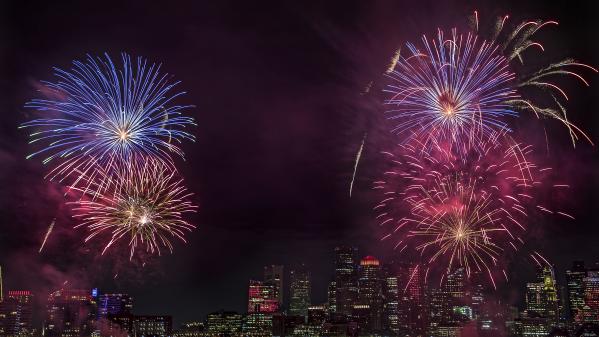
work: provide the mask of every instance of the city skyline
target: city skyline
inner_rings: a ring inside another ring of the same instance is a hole
[[[52,336],[50,326],[57,326],[52,317],[64,317],[55,313],[60,306],[50,305],[71,298],[91,306],[88,312],[93,312],[94,321],[80,329],[100,329],[133,331],[137,325],[150,320],[167,321],[159,328],[174,332],[189,330],[211,332],[210,321],[219,317],[234,317],[241,330],[254,315],[266,315],[271,320],[266,326],[256,321],[255,333],[262,331],[277,331],[275,317],[304,317],[304,323],[296,322],[291,327],[317,323],[318,329],[335,320],[333,314],[350,316],[356,323],[355,331],[407,331],[411,334],[440,331],[444,329],[467,328],[467,321],[477,322],[479,328],[488,325],[488,329],[498,329],[507,336],[508,329],[525,329],[548,332],[554,329],[577,330],[585,322],[599,322],[599,262],[592,263],[575,260],[567,270],[556,271],[552,266],[540,265],[535,267],[537,276],[518,286],[518,302],[510,302],[493,294],[494,290],[480,280],[480,275],[467,276],[463,269],[456,269],[442,284],[430,284],[420,275],[414,263],[378,260],[375,256],[362,254],[354,247],[345,245],[334,248],[334,275],[330,282],[349,285],[349,292],[342,287],[335,289],[332,298],[329,290],[326,301],[297,300],[311,291],[312,285],[309,268],[304,263],[291,268],[285,273],[286,266],[265,264],[263,278],[258,280],[248,278],[246,286],[249,291],[245,296],[246,310],[238,311],[223,307],[215,308],[207,314],[192,320],[179,320],[167,311],[150,315],[135,309],[135,299],[128,294],[105,292],[98,288],[82,289],[69,288],[68,283],[48,294],[35,294],[30,291],[9,286],[0,307],[0,329],[24,329],[31,332],[46,331],[46,335]],[[491,309],[501,313],[501,324],[496,321],[497,317],[482,318],[481,313]],[[280,292],[289,294],[280,306],[278,301]],[[322,310],[322,316],[315,316],[317,310]],[[304,289],[294,296],[294,289]],[[38,297],[42,301],[35,302],[34,297]],[[358,310],[366,310],[364,315]],[[509,320],[506,315],[514,315]],[[309,329],[307,333],[316,333]]]

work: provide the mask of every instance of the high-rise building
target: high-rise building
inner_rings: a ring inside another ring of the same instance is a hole
[[[332,280],[329,284],[327,291],[327,299],[328,309],[330,313],[335,313],[337,308],[336,301],[336,282]]]
[[[557,293],[557,286],[554,273],[552,268],[548,266],[544,266],[538,270],[536,282],[531,282],[527,283],[525,296],[526,304],[525,311],[522,313],[519,324],[523,336],[539,337],[548,335],[551,330],[558,325],[559,315],[559,303]]]
[[[90,290],[61,289],[50,294],[47,304],[47,311],[44,326],[44,336],[49,337],[61,337],[90,336],[94,330],[95,320],[97,316],[97,306]]]
[[[342,246],[335,248],[335,276],[336,312],[345,315],[352,315],[353,307],[357,302],[358,296],[356,256],[357,252],[356,248],[347,246]]]
[[[354,304],[352,308],[351,321],[356,322],[357,324],[358,331],[360,335],[367,335],[374,330],[370,327],[372,327],[372,308],[367,304]]]
[[[399,296],[398,315],[398,323],[400,332],[412,336],[422,336],[428,325],[428,310],[426,306],[427,301],[425,299],[426,294],[423,274],[418,266],[413,264],[397,264],[395,273],[398,277]]]
[[[295,316],[307,316],[309,307],[311,303],[311,290],[310,273],[304,265],[300,266],[300,267],[290,271],[290,299],[289,314]]]
[[[221,311],[208,314],[207,319],[207,328],[208,332],[218,336],[222,335],[224,336],[237,334],[241,331],[243,323],[243,316],[237,312],[227,311]]]
[[[543,284],[539,282],[530,282],[526,284],[526,307],[527,315],[533,317],[544,317],[544,312],[547,305],[546,303],[546,299],[543,293]]]
[[[446,307],[448,302],[447,294],[442,289],[436,288],[431,288],[430,291],[430,298],[429,309],[430,313],[429,319],[430,329],[433,330],[438,326],[446,324],[448,320]]]
[[[366,256],[360,261],[358,285],[358,303],[361,305],[367,305],[369,309],[369,317],[367,327],[366,326],[367,331],[377,331],[382,329],[383,307],[383,281],[381,275],[381,268],[379,260],[372,256]]]
[[[279,308],[278,303],[278,295],[276,286],[273,284],[267,283],[260,281],[250,280],[248,294],[248,313],[272,313],[277,312]]]
[[[102,294],[98,296],[97,304],[98,306],[98,317],[105,317],[108,315],[128,315],[132,313],[133,299],[127,294]]]
[[[599,323],[599,269],[589,269],[586,276],[583,280],[584,288],[584,306],[582,310],[583,312],[583,321],[588,322],[595,323]]]
[[[422,336],[426,330],[427,317],[425,309],[425,290],[423,274],[420,273],[420,268],[413,264],[392,262],[384,265],[381,270],[383,289],[383,319],[382,323],[383,332],[390,333],[401,336]]]
[[[485,304],[484,286],[482,280],[482,273],[478,272],[472,273],[470,285],[472,310],[473,314],[473,318],[480,320],[487,318],[488,314],[484,309]]]
[[[135,316],[133,322],[133,330],[134,336],[147,337],[170,337],[172,334],[172,316],[167,316],[154,315],[150,316]]]
[[[545,266],[539,270],[536,282],[527,283],[526,292],[526,314],[530,317],[538,317],[547,319],[550,325],[553,325],[557,323],[559,316],[559,303],[557,295],[557,286],[554,273],[551,267]]]
[[[278,295],[278,304],[279,308],[283,308],[284,298],[284,266],[280,265],[270,265],[264,267],[264,283],[275,284]]]
[[[430,298],[430,317],[429,328],[431,333],[435,336],[440,336],[447,332],[455,331],[454,327],[460,327],[473,318],[471,299],[464,268],[458,268],[447,274],[440,288],[435,288],[431,289]]]
[[[32,317],[33,295],[30,291],[9,291],[7,295],[0,304],[0,323],[1,329],[0,335],[7,336],[24,336],[31,335],[33,331]]]
[[[582,320],[579,314],[584,305],[584,278],[588,274],[583,261],[574,261],[572,268],[566,271],[567,292],[569,317],[573,320],[578,321]]]
[[[399,308],[399,302],[400,298],[399,293],[399,280],[398,276],[392,276],[395,274],[390,271],[388,271],[385,276],[384,282],[383,293],[384,302],[383,309],[383,326],[384,330],[390,331],[398,335],[400,329]]]

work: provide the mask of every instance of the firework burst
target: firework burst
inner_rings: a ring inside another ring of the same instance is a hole
[[[574,145],[581,136],[592,143],[591,139],[578,127],[568,119],[565,103],[569,98],[566,92],[559,84],[559,77],[571,77],[589,87],[589,83],[580,71],[585,69],[596,73],[596,68],[569,58],[545,66],[535,71],[521,71],[530,68],[518,67],[510,63],[516,60],[524,64],[524,53],[530,49],[545,51],[543,45],[532,39],[541,28],[559,24],[555,21],[526,21],[517,25],[511,30],[507,28],[508,16],[497,18],[486,40],[480,37],[482,29],[476,11],[472,18],[472,32],[460,36],[454,28],[448,38],[440,29],[436,38],[430,40],[424,35],[420,46],[408,42],[406,56],[397,51],[384,75],[391,79],[385,90],[389,95],[385,102],[388,107],[387,118],[396,122],[392,130],[399,135],[423,137],[434,142],[449,142],[458,149],[468,142],[475,142],[495,131],[509,130],[509,116],[517,116],[519,112],[531,112],[538,118],[545,117],[555,119],[567,127]],[[532,89],[541,91],[549,97],[544,101],[540,95],[532,96],[528,95]]]
[[[469,276],[472,270],[489,272],[497,265],[499,257],[503,250],[502,245],[506,239],[512,246],[515,238],[504,222],[504,217],[510,218],[511,214],[504,208],[499,206],[494,202],[492,194],[480,189],[474,181],[462,181],[457,177],[450,176],[441,178],[436,185],[428,188],[421,186],[412,186],[415,190],[407,201],[412,208],[412,215],[408,221],[412,221],[416,224],[405,236],[416,243],[415,249],[422,255],[429,256],[427,264],[433,264],[439,260],[446,259],[446,269],[448,273],[462,266]]]
[[[446,142],[461,153],[466,150],[465,144],[469,146],[492,133],[508,129],[505,117],[517,115],[508,102],[517,99],[515,76],[509,69],[508,60],[500,54],[498,46],[480,40],[474,34],[459,35],[454,28],[448,38],[440,29],[436,38],[429,42],[428,38],[423,35],[421,48],[408,42],[408,56],[403,56],[397,53],[393,60],[393,69],[385,74],[392,80],[385,90],[391,96],[384,102],[391,107],[387,112],[388,118],[396,122],[393,131],[401,135],[423,139],[424,146],[429,147],[431,143]]]
[[[165,247],[172,253],[173,247],[171,240],[176,239],[186,242],[184,235],[196,227],[183,219],[186,213],[195,212],[196,208],[189,200],[191,195],[183,185],[183,181],[176,177],[176,172],[171,167],[156,159],[145,158],[140,160],[134,160],[130,164],[124,165],[104,176],[101,184],[96,181],[88,182],[86,190],[74,187],[84,194],[80,200],[71,203],[75,216],[82,221],[77,227],[86,227],[89,233],[84,242],[97,238],[107,239],[102,255],[112,246],[122,241],[127,242],[130,248],[130,260],[134,256],[136,249],[143,247],[147,253],[161,255],[161,247]]]
[[[171,153],[183,157],[183,152],[178,145],[183,139],[194,140],[194,136],[186,131],[185,127],[194,125],[194,120],[180,113],[189,106],[174,105],[173,100],[185,92],[172,93],[173,89],[180,82],[171,82],[168,75],[160,75],[160,66],[138,58],[135,67],[130,56],[122,53],[122,68],[117,68],[107,54],[104,59],[88,56],[86,62],[74,61],[72,70],[68,71],[55,68],[56,82],[43,82],[47,98],[31,100],[26,106],[38,110],[43,117],[22,124],[21,127],[35,130],[30,135],[32,143],[44,144],[42,148],[27,157],[43,157],[43,163],[52,166],[47,178],[62,180],[74,176],[68,183],[74,185],[85,176],[95,176],[99,169],[111,169],[128,162],[136,155],[152,156],[166,163],[171,163]]]
[[[400,145],[395,153],[386,152],[392,166],[384,175],[386,179],[375,182],[374,189],[382,192],[382,199],[375,207],[377,221],[384,231],[382,240],[393,240],[395,249],[401,252],[409,248],[418,252],[425,264],[436,269],[440,268],[447,273],[458,268],[465,268],[467,275],[474,271],[487,273],[495,286],[495,275],[500,272],[506,276],[501,259],[511,250],[516,251],[524,242],[523,235],[526,230],[526,219],[540,183],[539,179],[546,169],[539,169],[530,159],[532,148],[516,143],[503,132],[499,132],[460,155],[451,150],[438,144],[425,151],[422,143],[415,139],[410,143]],[[545,212],[553,212],[545,208]]]

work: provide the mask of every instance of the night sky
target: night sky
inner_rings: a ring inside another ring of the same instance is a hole
[[[332,278],[333,247],[342,243],[356,245],[362,255],[372,254],[384,258],[392,254],[390,246],[380,244],[371,209],[377,200],[370,191],[371,183],[380,173],[380,151],[391,146],[390,125],[382,117],[381,75],[397,47],[443,28],[466,27],[468,14],[478,8],[482,21],[507,13],[514,19],[555,19],[561,23],[537,35],[547,49],[541,60],[556,61],[568,56],[598,67],[599,63],[597,4],[568,2],[492,1],[392,1],[243,1],[47,2],[2,1],[0,9],[0,263],[5,273],[5,289],[29,288],[44,294],[68,280],[70,285],[132,293],[135,299],[134,311],[139,314],[172,314],[178,322],[201,319],[208,313],[222,308],[244,312],[248,279],[261,279],[263,265],[307,263],[313,274],[313,302],[325,301],[327,283]],[[83,230],[75,230],[59,186],[43,179],[45,169],[38,159],[28,160],[27,132],[16,128],[34,115],[22,106],[37,95],[40,80],[53,80],[52,67],[69,69],[73,60],[106,53],[120,62],[120,52],[145,57],[182,82],[179,88],[189,93],[176,102],[196,106],[187,112],[197,120],[196,143],[185,143],[186,160],[176,162],[200,209],[191,219],[200,228],[188,236],[188,245],[176,244],[174,255],[163,256],[142,269],[119,256],[98,256],[97,246],[82,247]],[[560,204],[578,219],[547,218],[531,233],[535,247],[555,263],[561,274],[574,258],[599,262],[599,232],[596,214],[599,207],[599,149],[581,141],[574,149],[564,128],[556,122],[524,116],[514,122],[519,139],[535,145],[539,161],[554,168],[560,180],[572,186]],[[561,81],[569,93],[568,115],[599,144],[599,75],[586,74],[592,83],[589,89],[570,79]],[[525,257],[514,263],[513,279],[499,290],[513,301],[532,271]],[[352,199],[347,196],[354,158],[365,132],[368,136]],[[36,253],[43,235],[54,216],[58,222],[43,254]],[[375,81],[370,95],[360,95],[370,81]],[[542,126],[550,137],[547,145]]]

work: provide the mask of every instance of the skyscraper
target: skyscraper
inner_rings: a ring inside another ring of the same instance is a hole
[[[2,326],[0,334],[4,336],[25,336],[33,333],[32,316],[33,296],[30,291],[9,291],[8,294],[0,304],[0,326]]]
[[[484,277],[482,272],[475,271],[477,272],[472,273],[470,279],[471,302],[472,306],[473,316],[476,319],[482,319],[486,318],[487,314],[486,310],[484,310],[485,299],[484,292],[484,287],[482,279]]]
[[[367,330],[371,331],[376,331],[382,329],[383,305],[383,282],[381,276],[381,268],[379,260],[372,256],[366,256],[360,261],[358,285],[358,301],[360,305],[367,305],[369,309],[369,317]]]
[[[521,322],[522,335],[529,336],[547,336],[553,327],[557,326],[559,317],[559,302],[557,296],[557,286],[553,270],[550,266],[544,266],[538,270],[536,282],[531,282],[527,283],[525,296],[526,304],[526,310],[522,313]]]
[[[407,290],[411,304],[410,316],[409,321],[411,330],[419,335],[423,335],[428,324],[427,309],[428,311],[427,304],[425,280],[425,272],[417,265],[412,264],[408,269]]]
[[[354,304],[356,304],[358,295],[357,278],[357,273],[356,256],[357,252],[356,248],[347,246],[335,247],[335,275],[336,299],[336,312],[345,315],[351,315]]]
[[[398,324],[401,331],[406,333],[411,336],[422,336],[428,324],[428,320],[425,297],[426,295],[424,281],[424,275],[418,265],[410,264],[398,264],[396,267],[397,271],[399,292]]]
[[[270,265],[264,267],[264,279],[265,283],[273,284],[276,286],[278,295],[278,302],[279,308],[283,308],[284,298],[284,266],[280,265]]]
[[[528,316],[533,317],[540,317],[548,319],[553,324],[557,323],[559,316],[556,280],[554,275],[553,268],[546,266],[539,270],[536,282],[527,283],[526,294],[526,311]]]
[[[466,272],[464,268],[457,268],[453,273],[448,274],[443,288],[448,295],[449,300],[448,315],[450,318],[450,323],[458,323],[472,319],[472,314],[471,295],[469,291],[466,276]]]
[[[390,270],[385,270],[383,289],[383,296],[384,300],[383,309],[383,328],[388,331],[391,331],[396,334],[400,331],[399,324],[399,277],[395,275],[395,273]]]
[[[290,271],[290,306],[289,311],[290,315],[299,316],[307,316],[308,308],[311,303],[311,292],[310,273],[304,265]]]
[[[585,322],[599,323],[599,269],[589,269],[586,276],[583,280],[584,288],[584,297],[583,318]]]
[[[567,292],[568,298],[568,310],[570,319],[578,321],[582,319],[579,314],[584,305],[584,279],[587,275],[587,271],[582,261],[574,261],[572,268],[566,271]]]
[[[90,290],[61,289],[50,294],[47,304],[47,312],[44,324],[44,335],[48,337],[86,336],[90,336],[94,328],[97,306],[93,298]]]
[[[278,303],[278,295],[276,286],[274,284],[270,284],[260,281],[250,280],[248,294],[248,313],[270,313],[277,312],[279,308]]]
[[[337,309],[336,300],[336,282],[332,280],[329,284],[327,291],[327,299],[328,309],[330,313],[335,313]]]
[[[430,323],[429,328],[431,333],[435,336],[442,336],[446,333],[452,333],[456,331],[456,327],[462,326],[473,317],[471,299],[468,289],[465,268],[458,268],[445,275],[446,276],[440,287],[431,289],[430,300]]]

